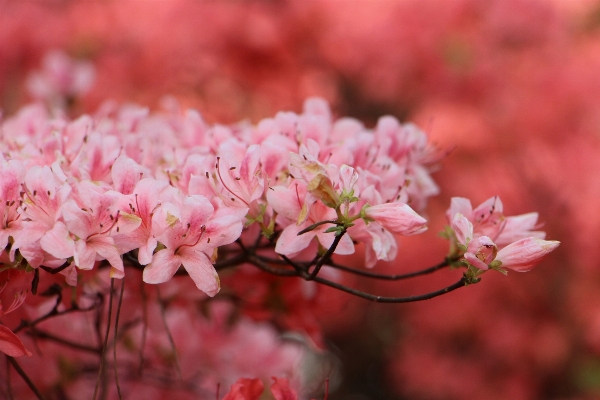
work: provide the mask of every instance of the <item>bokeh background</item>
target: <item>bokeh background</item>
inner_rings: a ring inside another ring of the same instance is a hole
[[[429,203],[430,230],[427,234],[402,240],[397,262],[377,265],[379,271],[396,273],[435,264],[445,255],[447,243],[435,236],[445,225],[444,212],[452,196],[469,197],[476,204],[496,194],[503,200],[507,215],[538,211],[550,239],[562,241],[562,246],[530,273],[486,274],[479,284],[430,301],[406,305],[378,305],[339,294],[330,307],[315,309],[331,352],[339,359],[342,379],[334,383],[329,399],[594,399],[600,397],[600,69],[600,2],[579,0],[402,0],[395,1],[215,0],[0,0],[0,107],[6,117],[30,100],[26,80],[32,70],[39,69],[48,50],[60,49],[77,59],[92,61],[96,68],[96,81],[91,91],[74,105],[77,112],[93,112],[106,98],[158,107],[167,93],[186,106],[198,108],[207,121],[228,123],[244,119],[256,122],[283,109],[300,111],[304,98],[317,95],[329,100],[336,116],[352,115],[372,126],[380,115],[391,114],[420,125],[442,149],[451,150],[435,177],[443,192]],[[427,291],[453,281],[456,275],[440,274],[408,283],[348,282],[380,294],[401,295]]]

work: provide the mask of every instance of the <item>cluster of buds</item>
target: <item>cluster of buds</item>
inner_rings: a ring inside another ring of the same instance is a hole
[[[451,200],[451,205],[447,213],[447,218],[450,224],[446,233],[447,238],[451,240],[450,258],[467,267],[470,278],[475,281],[477,277],[487,270],[492,269],[506,274],[507,269],[522,272],[529,271],[547,255],[559,245],[559,241],[551,241],[545,240],[545,232],[538,230],[538,214],[534,212],[515,216],[504,217],[503,212],[503,205],[499,197],[492,197],[474,209],[469,200],[465,198],[456,197]]]

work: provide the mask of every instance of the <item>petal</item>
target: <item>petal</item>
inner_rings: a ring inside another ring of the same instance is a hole
[[[143,272],[143,281],[147,283],[156,284],[165,282],[171,279],[181,264],[181,260],[170,249],[164,249],[159,251],[154,255],[150,264],[146,266]]]
[[[336,254],[346,255],[354,253],[354,245],[349,235],[345,234],[341,239],[336,248],[334,252]],[[335,238],[335,234],[332,232],[326,233],[322,230],[317,232],[316,236],[323,247],[330,248]]]
[[[267,190],[267,201],[276,213],[282,215],[291,220],[296,220],[300,214],[305,201],[306,191],[306,187],[301,184],[295,184],[287,188],[280,186],[276,186]]]
[[[451,204],[449,209],[446,214],[449,223],[452,223],[455,215],[459,213],[469,218],[472,214],[472,206],[470,200],[466,198],[458,197],[453,197],[451,200]]]
[[[5,325],[0,325],[0,351],[11,357],[19,357],[24,355],[31,356],[32,354],[25,347],[21,340],[9,329]]]
[[[75,243],[75,247],[74,260],[75,264],[78,268],[86,270],[91,270],[94,266],[95,261],[96,253],[92,248],[88,247],[85,240],[79,240]]]
[[[191,232],[196,232],[200,231],[202,225],[205,225],[214,212],[214,208],[210,202],[206,197],[199,195],[193,195],[186,198],[184,201],[181,212],[181,223]]]
[[[515,216],[506,217],[504,226],[495,242],[499,245],[506,245],[521,239],[528,237],[535,237],[541,239],[545,238],[545,232],[541,231],[531,231],[535,229],[538,218],[538,213],[536,212],[529,213]]]
[[[298,397],[296,393],[290,386],[289,379],[272,377],[274,381],[270,389],[273,396],[275,400],[297,400]]]
[[[307,221],[299,226],[295,224],[291,224],[283,230],[276,243],[275,251],[280,254],[291,256],[305,249],[310,243],[316,234],[314,231],[307,232],[298,236],[298,232],[310,225]]]
[[[149,237],[147,243],[139,247],[138,252],[138,261],[141,265],[145,265],[149,264],[152,260],[153,252],[157,245],[157,240],[153,237]]]
[[[472,220],[480,222],[488,219],[492,214],[496,213],[499,215],[501,215],[503,211],[503,205],[501,201],[497,195],[488,199],[481,204],[475,209],[473,211],[472,216]]]
[[[454,230],[457,240],[460,244],[467,245],[467,242],[473,238],[473,226],[471,222],[461,213],[456,213],[451,222],[452,229]]]
[[[74,263],[71,263],[67,268],[60,272],[60,274],[64,275],[66,283],[71,286],[77,286],[77,277],[78,277],[76,268]]]
[[[476,257],[476,255],[468,252],[464,254],[464,258],[472,265],[477,268],[482,270],[486,270],[489,268],[487,264]]]
[[[191,248],[183,248],[177,253],[181,257],[181,261],[184,267],[198,288],[207,294],[212,297],[217,294],[220,288],[220,284],[218,275],[207,255],[202,252],[192,250]]]
[[[49,231],[41,238],[40,243],[42,249],[57,258],[68,258],[73,256],[75,252],[75,244],[70,235],[66,225],[62,222],[58,221],[50,231]]]
[[[240,378],[233,384],[229,392],[225,396],[222,400],[258,400],[261,396],[264,389],[264,386],[261,380],[257,378],[253,379],[245,378]]]
[[[109,237],[94,237],[93,239],[89,240],[87,244],[89,248],[91,248],[101,257],[109,262],[111,266],[120,271],[124,271],[123,262],[115,245],[113,238]]]
[[[143,167],[138,164],[132,159],[124,155],[120,155],[114,162],[111,168],[111,178],[112,176],[114,190],[123,194],[129,194],[133,193],[134,188],[140,179],[144,171]]]

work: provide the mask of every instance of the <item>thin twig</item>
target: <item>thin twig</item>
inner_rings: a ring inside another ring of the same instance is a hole
[[[320,226],[324,224],[331,224],[340,225],[344,224],[340,222],[335,220],[323,220],[325,221],[320,221],[311,225],[297,233],[298,237],[299,236],[306,233],[311,231]]]
[[[60,266],[56,268],[53,268],[42,265],[38,266],[46,272],[50,273],[51,274],[56,274],[62,271],[71,265],[71,263],[70,262],[66,262]]]
[[[254,255],[248,256],[248,261],[262,270],[278,276],[293,277],[300,276],[298,271],[294,270],[284,269],[276,267],[271,266]]]
[[[8,357],[6,357],[6,383],[7,391],[9,398],[9,400],[14,400],[14,396],[13,395],[11,382],[10,375],[10,363]]]
[[[143,318],[143,325],[141,342],[140,347],[140,352],[139,357],[140,363],[138,371],[140,377],[142,376],[144,367],[144,352],[146,341],[148,322],[147,297],[146,291],[145,289],[145,285],[143,281],[141,281],[142,308]]]
[[[100,382],[102,377],[104,364],[105,360],[105,354],[108,343],[109,334],[110,330],[112,314],[113,293],[114,287],[114,279],[116,278],[111,278],[111,281],[109,297],[109,306],[106,331],[104,342],[102,349],[100,367],[99,365],[98,376],[94,392],[93,399],[94,400],[97,398],[98,391]]]
[[[44,400],[44,397],[39,390],[21,367],[16,361],[13,357],[7,356],[8,361],[17,372],[23,379],[39,400]]]
[[[25,333],[32,336],[36,339],[46,339],[68,347],[73,349],[87,352],[97,354],[99,354],[102,349],[77,343],[52,334],[42,330],[32,327],[31,326],[30,330]]]
[[[324,263],[329,261],[332,255],[336,249],[343,236],[346,232],[346,228],[342,228],[340,232],[336,234],[335,238],[332,244],[324,255],[319,259],[312,272],[305,279],[309,281],[314,279],[317,275],[319,271],[324,264]]]
[[[462,287],[466,286],[468,280],[463,276],[459,281],[449,286],[439,290],[420,295],[404,297],[388,297],[375,295],[357,290],[319,277],[315,277],[314,280],[316,282],[371,301],[381,303],[404,303],[421,301],[430,299],[438,296],[443,295]]]
[[[420,295],[404,297],[388,297],[375,295],[351,288],[329,280],[318,277],[313,278],[314,282],[337,289],[342,291],[374,302],[385,303],[403,303],[421,301],[430,299],[450,292],[464,286],[468,283],[467,279],[463,276],[459,281],[445,288],[432,292]],[[254,256],[250,256],[248,261],[262,270],[283,277],[290,277],[299,276],[308,281],[309,274],[302,270],[300,266],[296,265],[290,260],[292,266],[294,266],[295,270],[286,270],[270,266],[265,262]]]
[[[364,270],[356,269],[349,267],[333,262],[327,263],[327,266],[360,276],[376,279],[394,281],[398,280],[409,279],[415,277],[433,273],[449,265],[449,260],[445,260],[434,266],[424,269],[412,272],[401,274],[391,275],[372,272]]]
[[[117,309],[115,320],[114,337],[113,349],[114,367],[115,380],[118,394],[120,400],[122,399],[122,395],[121,390],[119,383],[117,363],[117,350],[118,328],[119,320],[123,297],[125,280],[124,277],[121,282],[120,294]]]
[[[220,261],[214,264],[214,266],[215,270],[220,271],[227,268],[239,266],[240,265],[246,261],[246,254],[242,253],[234,257]]]
[[[180,380],[184,381],[183,380],[182,372],[180,366],[177,352],[173,338],[166,320],[164,303],[161,298],[159,286],[156,286],[157,292],[158,301],[160,306],[162,320],[171,346],[174,354],[175,364]]]

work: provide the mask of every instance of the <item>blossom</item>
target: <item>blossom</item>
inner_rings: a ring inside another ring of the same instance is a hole
[[[106,259],[112,267],[111,273],[113,277],[120,278],[124,277],[124,268],[122,260],[115,244],[114,239],[111,235],[113,231],[125,233],[130,232],[137,228],[141,222],[140,218],[134,215],[120,212],[117,208],[118,202],[121,196],[118,192],[104,191],[101,187],[90,181],[83,181],[78,185],[74,198],[68,200],[63,207],[63,217],[68,230],[78,238],[75,242],[74,263],[79,268],[88,270],[92,269],[97,259]],[[55,239],[63,239],[63,243],[70,239],[57,235]]]
[[[210,259],[214,250],[218,247],[232,242],[239,237],[242,229],[242,220],[248,209],[227,208],[223,207],[215,211],[214,207],[206,197],[198,195],[193,195],[185,198],[179,207],[172,203],[164,203],[153,218],[158,241],[165,247],[154,254],[151,261],[144,270],[143,277],[144,282],[156,284],[165,282],[171,278],[180,266],[184,267],[199,289],[212,297],[219,291],[220,286],[219,279]]]

